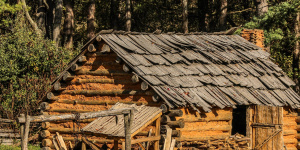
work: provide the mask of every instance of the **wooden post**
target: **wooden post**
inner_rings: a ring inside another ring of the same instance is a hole
[[[133,121],[134,117],[134,114],[132,110],[131,109],[129,114],[124,114],[124,120],[125,136],[125,150],[131,150],[131,125]]]
[[[160,134],[160,127],[161,117],[159,117],[156,121],[155,132],[155,136],[159,136]],[[154,150],[159,150],[159,141],[155,141],[154,146]]]
[[[28,114],[26,117],[25,128],[22,139],[21,146],[22,150],[28,150],[28,144],[27,146],[29,132],[30,122],[30,117]]]
[[[20,126],[21,124],[20,129],[21,143],[21,149],[23,150],[24,148],[23,149],[24,144],[23,146],[24,134],[24,129],[25,123],[21,123]],[[20,114],[20,118],[24,118],[25,118],[25,114]],[[25,120],[26,119],[24,119],[24,120]]]

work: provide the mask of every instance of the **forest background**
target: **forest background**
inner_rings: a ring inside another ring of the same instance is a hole
[[[109,29],[144,32],[153,32],[157,30],[164,32],[208,32],[223,31],[235,27],[242,27],[234,33],[238,35],[243,28],[254,29],[263,29],[265,34],[265,42],[266,50],[271,53],[271,59],[283,69],[289,77],[293,78],[297,85],[294,89],[299,93],[300,85],[299,81],[300,31],[300,0],[0,0],[0,98],[0,118],[14,119],[22,113],[26,113],[30,115],[38,113],[38,102],[50,87],[51,82],[75,55],[79,53],[80,49],[84,43],[94,36],[99,31],[105,29]]]

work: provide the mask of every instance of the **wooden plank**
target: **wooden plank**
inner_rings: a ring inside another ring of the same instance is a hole
[[[155,128],[155,136],[160,136],[160,127],[161,117],[159,117],[158,119],[157,117]],[[159,141],[156,141],[154,144],[154,150],[159,150]]]
[[[61,137],[57,131],[56,133],[56,139],[58,142],[58,144],[60,148],[64,148],[66,150],[67,148],[63,139],[62,136]]]
[[[59,150],[59,148],[58,144],[56,140],[56,135],[54,135],[52,141],[55,148],[55,150]]]
[[[132,132],[131,137],[135,136],[135,135],[141,131],[146,127],[152,123],[160,117],[161,117],[162,113],[160,113],[158,114],[150,120],[137,130],[133,133]]]
[[[176,139],[172,139],[171,145],[169,150],[174,150],[174,149],[176,143]]]
[[[171,128],[167,128],[166,138],[164,142],[164,145],[163,150],[169,150],[171,145],[172,131],[172,129]]]
[[[146,150],[148,150],[150,145],[150,142],[146,142]],[[150,129],[148,135],[148,137],[150,137],[152,133],[152,129]]]
[[[132,140],[131,143],[132,144],[140,143],[145,142],[152,141],[156,141],[160,140],[161,137],[159,136],[150,136],[152,137],[141,138]]]

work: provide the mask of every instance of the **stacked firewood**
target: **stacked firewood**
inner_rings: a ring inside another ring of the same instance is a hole
[[[238,134],[236,134],[224,139],[214,139],[203,141],[196,141],[182,142],[184,148],[182,149],[189,149],[194,150],[201,149],[232,149],[247,150],[251,148],[249,146],[250,138],[246,137],[243,135],[236,133]]]
[[[264,31],[262,30],[256,29],[252,30],[248,29],[243,29],[242,33],[241,34],[242,37],[258,46],[264,49],[265,48],[264,45]]]

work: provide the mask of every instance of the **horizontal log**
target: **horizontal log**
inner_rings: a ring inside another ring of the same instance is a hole
[[[67,72],[65,72],[63,76],[63,80],[65,81],[69,81],[74,79],[75,77],[76,76],[72,76],[71,73]]]
[[[169,106],[165,104],[162,104],[160,107],[161,110],[162,108],[162,113],[167,113],[169,110]]]
[[[190,117],[185,118],[185,122],[203,122],[218,121],[228,121],[232,120],[233,116],[232,117],[232,113],[227,113],[229,114],[223,114],[215,117],[203,118],[196,118],[198,117],[188,118]]]
[[[6,119],[0,118],[0,123],[14,123],[15,121],[16,120]]]
[[[195,127],[192,129],[185,129],[187,128],[179,129],[179,130],[183,132],[183,131],[187,132],[200,131],[224,131],[226,132],[231,130],[232,128],[232,126],[230,125],[224,125],[220,126],[199,126]]]
[[[88,49],[89,52],[96,52],[96,49],[94,45],[92,44],[90,44],[87,49]]]
[[[111,50],[109,46],[110,45],[104,44],[103,44],[100,49],[101,53],[109,53]]]
[[[42,130],[41,132],[40,130],[40,135],[42,138],[46,138],[50,137],[51,134],[50,133],[48,130]]]
[[[170,110],[168,114],[167,115],[171,117],[179,117],[183,116],[183,111],[179,109],[175,109],[177,110]]]
[[[60,99],[57,101],[55,102],[69,104],[73,104],[77,103],[75,104],[88,105],[113,105],[117,103],[133,104],[140,105],[147,105],[149,104],[148,102],[144,101],[146,102],[130,101],[122,101],[124,100],[118,101],[108,101],[92,100],[87,100],[89,101],[83,100],[76,100],[78,99],[72,100],[66,100]],[[154,103],[149,103],[151,104],[156,104]]]
[[[76,72],[77,75],[87,75],[100,76],[104,75],[117,76],[127,76],[131,74],[122,71],[116,70],[114,70],[100,69],[92,71],[87,69],[82,69]]]
[[[0,133],[18,133],[19,131],[18,130],[8,129],[0,129]]]
[[[50,112],[67,113],[84,113],[93,112],[93,110],[89,110],[75,109],[68,109],[60,108],[62,109],[58,108],[57,109],[55,108],[48,110]]]
[[[42,147],[41,150],[53,150],[49,147]]]
[[[159,141],[161,137],[160,135],[158,136],[154,136],[150,137],[142,138],[131,140],[131,144],[135,144],[145,142],[155,141]]]
[[[41,102],[39,106],[40,109],[43,110],[49,110],[50,108],[50,107],[49,103],[45,102]]]
[[[300,142],[300,133],[296,134],[296,140],[297,138]]]
[[[85,55],[89,57],[99,57],[108,56],[112,56],[113,58],[113,55],[112,54],[104,53],[97,51],[96,52],[90,53],[86,53]]]
[[[79,120],[86,119],[103,117],[110,116],[114,116],[118,115],[129,114],[130,112],[130,110],[134,110],[134,108],[123,108],[125,109],[111,110],[105,110],[96,112],[82,113],[81,112]],[[77,118],[75,114],[64,114],[62,115],[57,115],[39,116],[31,116],[31,122],[47,122],[65,120],[73,120],[76,118]],[[25,123],[25,117],[18,117],[17,119],[18,123]]]
[[[42,146],[47,147],[51,147],[52,145],[52,140],[48,139],[43,139],[42,142]]]
[[[98,42],[101,42],[102,40],[101,36],[99,34],[96,38],[97,43]]]
[[[297,133],[297,131],[295,130],[283,130],[283,135],[285,136],[292,135],[296,135]]]
[[[123,71],[128,73],[129,71],[130,73],[131,69],[127,64],[123,64],[122,68],[123,66]]]
[[[284,144],[297,144],[299,142],[297,141],[299,140],[290,138],[286,139],[284,137],[283,142],[284,140]]]
[[[139,78],[138,75],[134,74],[131,79],[132,82],[134,83],[138,83],[139,82]]]
[[[50,122],[42,122],[41,125],[42,129],[46,129],[50,128]]]
[[[180,137],[181,135],[181,131],[179,130],[172,130],[172,137]],[[161,130],[161,134],[166,134],[166,130]]]
[[[59,98],[52,93],[53,92],[48,92],[46,97],[48,97],[46,98],[50,101],[55,101],[59,99]]]
[[[128,80],[122,80],[106,79],[76,79],[76,83],[80,84],[87,83],[96,83],[111,84],[132,84],[132,82]]]
[[[0,137],[5,137],[16,138],[20,138],[20,134],[16,133],[0,133]]]
[[[141,89],[144,90],[144,91],[149,89],[149,87],[148,82],[147,84],[144,80],[141,84]]]
[[[53,87],[54,90],[57,91],[61,91],[66,89],[67,88],[63,88],[62,89],[61,84],[60,82],[56,82]]]
[[[87,61],[87,60],[86,56],[83,55],[78,58],[78,62],[82,63]]]
[[[98,139],[86,138],[93,143],[97,143],[101,144],[112,143],[114,142],[114,140],[106,139]],[[66,141],[74,141],[77,139],[74,137],[63,137],[63,140]],[[118,143],[120,144],[123,142],[119,140]],[[78,140],[81,140],[81,137],[79,137]],[[52,140],[52,137],[49,138]]]
[[[62,94],[79,95],[91,96],[104,95],[153,95],[153,91],[147,91],[131,90],[119,89],[117,90],[65,90],[61,92]]]
[[[163,115],[161,118],[161,123],[166,124],[166,123],[171,121],[170,116],[166,115]]]
[[[152,96],[152,98],[153,102],[157,102],[156,103],[160,101],[161,99],[159,95],[155,94]]]
[[[179,119],[181,120],[174,121],[170,121],[166,123],[169,127],[174,128],[184,128],[184,126],[185,124],[183,119]]]
[[[212,140],[210,141],[217,140],[224,140],[224,139],[229,137],[229,135],[214,135],[212,138],[211,136],[205,137],[197,137],[189,138],[183,137],[175,138],[176,140],[181,142],[188,141],[203,141]]]
[[[81,70],[83,68],[81,67],[77,64],[73,64],[71,67],[71,70],[75,72]]]

